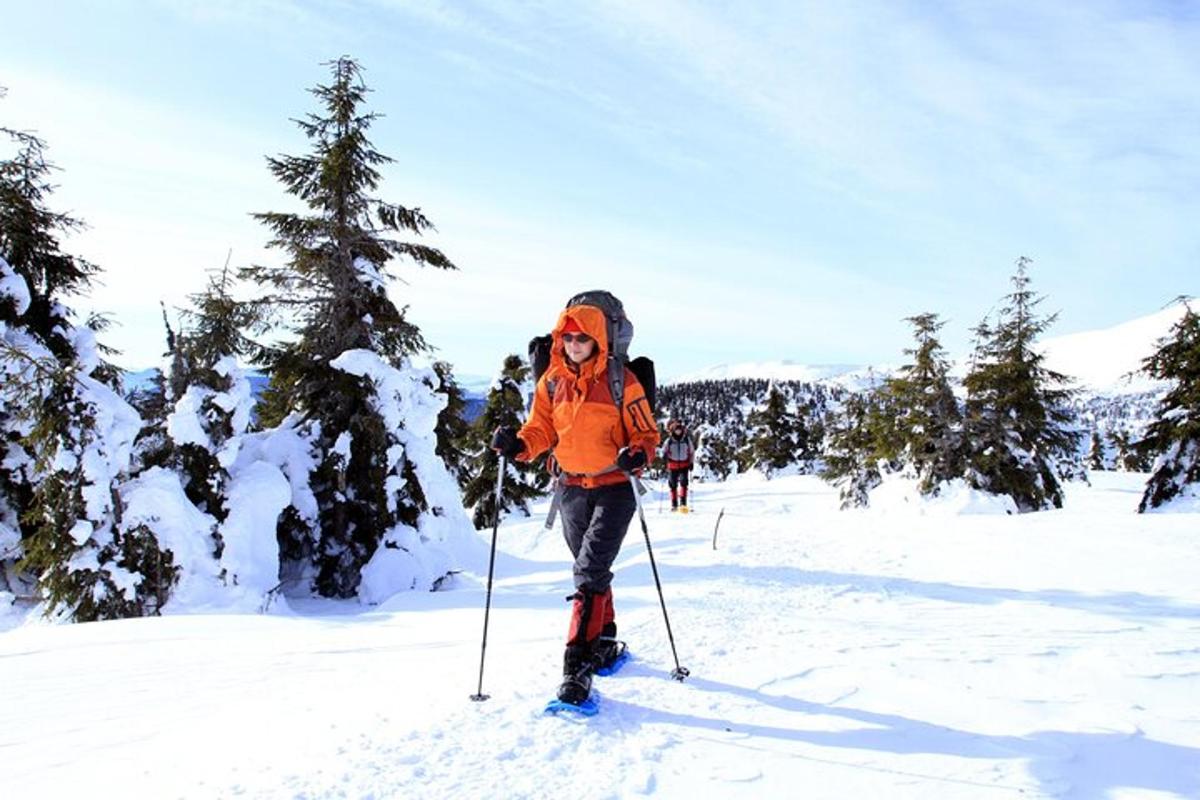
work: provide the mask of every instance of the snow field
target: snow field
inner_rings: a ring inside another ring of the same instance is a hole
[[[660,514],[654,493],[644,504],[680,659],[693,673],[682,685],[667,677],[673,663],[640,528],[634,523],[614,571],[618,626],[636,657],[617,676],[596,679],[602,710],[597,718],[544,717],[540,710],[558,682],[571,573],[559,531],[544,532],[540,515],[502,525],[483,686],[492,699],[471,703],[478,681],[484,576],[460,574],[451,592],[407,592],[371,610],[349,603],[296,601],[272,615],[181,616],[73,626],[27,624],[0,635],[0,686],[22,688],[0,708],[0,766],[13,784],[35,797],[623,797],[1156,798],[1200,796],[1200,587],[1195,580],[1200,524],[1196,513],[1134,515],[1142,476],[1104,473],[1069,491],[1067,509],[1030,515],[958,514],[894,497],[865,512],[838,512],[835,492],[811,476],[696,486],[694,515]],[[716,552],[711,531],[721,507],[726,509]]]

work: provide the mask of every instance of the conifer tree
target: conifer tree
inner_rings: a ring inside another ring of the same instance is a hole
[[[0,356],[0,489],[0,516],[5,524],[0,534],[0,559],[7,574],[13,558],[23,556],[22,567],[35,577],[48,609],[81,620],[144,614],[149,570],[164,563],[155,543],[119,533],[114,525],[120,510],[115,486],[128,464],[130,446],[141,419],[112,389],[119,376],[94,336],[106,323],[96,316],[77,328],[66,298],[87,291],[98,269],[86,260],[62,251],[59,238],[83,227],[79,219],[49,209],[51,165],[45,157],[46,144],[36,136],[3,128],[2,132],[16,147],[15,156],[0,161],[0,328],[4,333]]]
[[[827,425],[828,434],[825,441],[824,466],[821,477],[839,488],[841,508],[866,507],[869,503],[869,493],[882,482],[878,444],[881,437],[874,427],[874,422],[882,416],[871,412],[877,404],[881,392],[877,390],[863,395],[855,394],[849,396]]]
[[[1088,469],[1095,471],[1103,471],[1108,469],[1106,455],[1103,440],[1098,431],[1092,430],[1087,460]]]
[[[38,582],[48,610],[81,621],[139,616],[157,609],[146,602],[161,597],[160,587],[173,579],[170,556],[160,552],[153,537],[123,534],[116,528],[121,510],[116,485],[128,466],[134,438],[141,424],[136,412],[105,385],[91,377],[96,363],[87,329],[80,329],[72,347],[81,353],[75,363],[60,366],[48,361],[40,370],[38,385],[43,406],[26,441],[34,461],[34,500],[23,520],[31,532],[26,541],[26,565],[38,575]]]
[[[887,444],[886,452],[912,470],[923,493],[932,493],[940,483],[961,475],[961,416],[949,380],[949,365],[936,333],[943,326],[936,314],[924,313],[907,319],[913,326],[915,346],[904,351],[913,361],[901,367],[897,375],[886,380],[883,390],[887,398],[887,416],[894,439]]]
[[[797,454],[796,433],[799,421],[796,415],[790,410],[787,398],[779,388],[771,385],[764,404],[749,415],[747,421],[750,430],[745,452],[745,462],[751,468],[760,469],[767,477],[795,463]]]
[[[702,478],[723,481],[738,470],[736,447],[731,442],[725,430],[715,426],[703,425],[696,432],[699,439],[695,455],[695,464]]]
[[[1138,508],[1139,512],[1160,507],[1189,490],[1200,496],[1200,317],[1185,302],[1185,314],[1174,325],[1169,335],[1160,340],[1157,351],[1143,362],[1143,370],[1153,378],[1172,381],[1173,385],[1159,403],[1155,420],[1151,423],[1142,442],[1146,450],[1158,455]]]
[[[1146,452],[1146,444],[1141,441],[1135,442],[1128,431],[1121,429],[1110,431],[1109,440],[1115,451],[1115,463],[1117,470],[1125,472],[1144,472],[1150,469],[1151,461]]]
[[[388,452],[394,444],[376,405],[370,377],[341,370],[332,363],[348,351],[369,351],[394,368],[402,367],[405,357],[427,348],[420,331],[391,300],[386,292],[387,266],[392,257],[405,257],[421,265],[453,270],[453,263],[435,247],[394,239],[391,234],[422,234],[433,226],[420,210],[385,202],[373,196],[380,179],[379,168],[392,160],[375,150],[365,134],[378,115],[361,111],[367,92],[356,61],[345,57],[331,63],[332,83],[312,89],[321,109],[296,122],[313,146],[309,154],[267,159],[271,170],[288,192],[307,206],[308,214],[273,212],[254,215],[274,232],[270,244],[287,254],[286,266],[246,268],[242,275],[261,287],[260,307],[283,310],[296,339],[261,349],[258,358],[270,374],[270,386],[260,411],[262,425],[273,426],[292,413],[312,432],[318,463],[311,483],[319,508],[316,531],[295,514],[285,514],[280,546],[286,553],[312,554],[316,590],[325,596],[348,597],[356,593],[364,564],[372,557],[386,531],[398,523],[414,527],[428,504],[410,463],[393,464]]]
[[[255,351],[255,345],[245,332],[260,330],[264,318],[260,305],[238,301],[233,294],[234,277],[227,266],[210,274],[205,290],[191,296],[192,307],[184,312],[188,328],[168,338],[172,355],[170,407],[165,424],[172,451],[171,463],[178,470],[185,493],[196,507],[221,522],[227,513],[225,495],[229,476],[227,468],[237,453],[237,438],[249,430],[253,403],[251,386],[237,362]]]
[[[465,394],[453,375],[452,365],[439,360],[432,365],[439,379],[438,392],[446,397],[446,406],[438,415],[436,434],[437,439],[436,452],[461,487],[465,488],[470,478],[467,449],[472,446],[471,427],[465,416],[467,406]]]
[[[477,458],[478,468],[464,489],[463,500],[464,507],[473,508],[473,523],[478,530],[492,527],[496,512],[495,492],[498,474],[499,456],[487,446],[495,429],[501,426],[520,427],[523,421],[531,369],[517,354],[506,356],[502,371],[489,391],[485,408],[472,427],[476,448],[480,454]],[[500,507],[502,514],[518,508],[528,517],[528,502],[544,493],[547,483],[544,471],[532,464],[509,462],[502,488]]]
[[[1012,279],[1013,291],[1006,295],[995,326],[984,321],[975,329],[977,341],[972,367],[964,382],[968,393],[966,405],[967,481],[977,489],[1011,497],[1021,513],[1062,506],[1063,496],[1060,478],[1079,475],[1078,434],[1072,427],[1074,416],[1068,404],[1073,393],[1067,388],[1068,378],[1043,366],[1044,358],[1034,347],[1037,337],[1051,325],[1057,316],[1038,317],[1035,309],[1042,301],[1029,287],[1028,267],[1030,260],[1022,256]]]
[[[29,304],[29,293],[24,279],[14,273],[0,255],[0,457],[0,549],[0,588],[15,589],[20,584],[33,585],[35,576],[23,574],[15,567],[24,554],[23,543],[26,536],[20,519],[33,505],[32,458],[24,442],[32,430],[41,396],[34,388],[39,369],[53,371],[55,361],[52,354],[32,337],[20,321]]]
[[[790,398],[798,424],[795,433],[795,461],[805,470],[814,467],[824,445],[824,419],[833,403],[840,403],[848,393],[845,389],[799,381],[773,381],[743,378],[737,379],[696,381],[661,386],[659,393],[659,405],[668,419],[674,417],[683,420],[690,430],[704,432],[697,443],[697,465],[706,477],[731,474],[749,467],[748,433],[745,407],[748,401],[756,405],[761,403],[773,385]],[[712,464],[712,470],[706,469],[705,464]]]
[[[48,199],[53,190],[48,178],[55,168],[46,158],[46,142],[35,135],[0,127],[0,133],[15,152],[0,161],[0,261],[3,265],[3,300],[0,304],[0,323],[5,331],[5,348],[2,356],[5,401],[0,406],[0,515],[6,532],[0,535],[0,562],[12,563],[22,555],[21,541],[25,538],[20,521],[33,506],[32,475],[27,467],[33,460],[21,441],[31,432],[41,399],[30,383],[32,374],[52,375],[58,361],[69,361],[75,356],[66,333],[73,327],[67,317],[70,311],[59,302],[63,295],[88,289],[97,267],[79,257],[62,252],[59,239],[84,227],[80,219],[49,209]]]
[[[74,328],[69,308],[61,303],[67,296],[86,293],[99,268],[84,259],[61,251],[60,237],[82,230],[84,222],[68,214],[51,210],[47,203],[54,188],[48,180],[55,167],[46,159],[46,142],[32,134],[4,130],[19,147],[14,157],[0,161],[0,255],[14,273],[24,279],[29,301],[20,316],[20,324],[62,363],[68,363],[75,355],[67,332]],[[0,321],[11,324],[17,321],[10,309]]]
[[[171,467],[177,455],[176,449],[167,434],[167,418],[172,409],[175,398],[180,397],[186,387],[187,369],[183,362],[183,350],[179,345],[179,337],[171,324],[164,304],[160,303],[166,336],[167,347],[163,357],[169,360],[166,371],[161,368],[155,368],[148,386],[134,389],[126,398],[143,419],[143,426],[135,442],[132,469],[135,475],[153,467]]]
[[[820,457],[825,436],[824,421],[820,408],[812,398],[797,400],[795,437],[796,445],[796,458],[806,474],[810,473]]]

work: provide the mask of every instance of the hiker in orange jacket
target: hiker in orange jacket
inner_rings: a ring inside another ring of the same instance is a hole
[[[607,377],[608,349],[606,319],[599,307],[578,304],[562,311],[553,331],[550,366],[538,381],[528,421],[519,431],[503,426],[495,432],[491,447],[508,458],[528,463],[550,449],[559,470],[564,536],[573,556],[575,591],[564,659],[564,681],[557,694],[562,701],[579,704],[589,696],[593,669],[613,664],[625,647],[617,640],[610,571],[637,507],[629,475],[638,475],[656,449],[660,437],[642,386],[632,371],[625,367],[623,401],[618,410]]]

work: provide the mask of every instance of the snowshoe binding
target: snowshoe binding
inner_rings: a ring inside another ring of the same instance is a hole
[[[595,664],[595,674],[601,676],[609,676],[616,673],[630,657],[626,643],[611,637],[601,636],[593,646],[593,660]]]

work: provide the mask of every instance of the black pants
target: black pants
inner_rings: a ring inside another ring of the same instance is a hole
[[[577,486],[565,486],[561,500],[561,511],[566,542],[574,558],[574,582],[576,589],[601,595],[609,589],[613,575],[611,570],[636,509],[636,504],[631,485],[627,482],[590,489]]]

